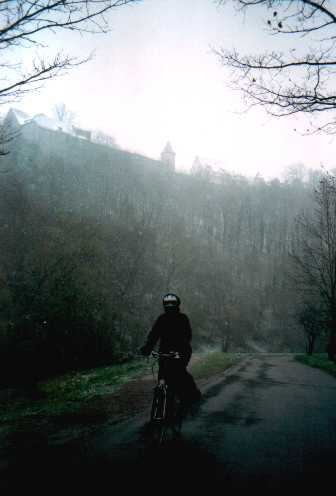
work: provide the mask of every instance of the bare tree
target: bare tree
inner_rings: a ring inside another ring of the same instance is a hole
[[[65,104],[66,103],[60,102],[62,103],[56,104],[53,108],[53,113],[58,121],[65,124],[73,124],[76,118],[76,114],[69,109]]]
[[[329,345],[329,358],[336,358],[336,350],[332,349],[330,345],[334,342],[336,334],[336,212],[336,177],[326,173],[321,180],[315,191],[316,208],[311,216],[303,215],[298,219],[297,230],[297,243],[292,254],[294,265],[294,280],[298,288],[306,298],[321,302],[325,310],[326,319],[330,325]]]
[[[66,70],[89,60],[90,56],[79,59],[60,53],[48,60],[40,56],[31,57],[30,67],[23,65],[23,59],[27,51],[46,47],[44,35],[48,32],[55,32],[64,30],[97,33],[107,32],[109,28],[106,16],[112,9],[128,4],[134,3],[139,0],[16,0],[3,0],[0,5],[0,48],[1,52],[0,65],[1,75],[0,94],[0,103],[7,103],[38,87],[46,80],[58,75]]]
[[[93,141],[97,143],[107,145],[115,148],[119,148],[114,137],[100,130],[95,130],[93,133]]]
[[[306,350],[308,355],[312,355],[314,351],[315,344],[317,339],[322,333],[324,329],[323,320],[321,319],[320,310],[317,306],[310,302],[307,302],[302,308],[298,316],[299,321],[303,328],[305,334],[306,340]]]
[[[245,12],[249,9],[264,8],[265,27],[271,36],[280,37],[285,41],[284,50],[290,41],[290,48],[286,51],[267,51],[257,54],[242,54],[235,50],[220,49],[216,51],[223,65],[233,69],[232,80],[234,87],[240,89],[246,98],[246,102],[252,106],[261,105],[273,116],[287,116],[291,114],[304,113],[316,116],[327,116],[325,120],[307,129],[308,133],[323,131],[333,135],[336,131],[336,120],[332,113],[336,107],[336,92],[333,81],[336,70],[336,5],[330,0],[232,0],[238,10]],[[218,0],[221,5],[229,0]]]

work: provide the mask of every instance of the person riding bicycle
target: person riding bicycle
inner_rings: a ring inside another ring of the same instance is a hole
[[[159,353],[177,352],[180,358],[175,360],[168,360],[160,359],[159,364],[159,380],[164,379],[170,387],[174,389],[179,397],[186,411],[194,404],[200,400],[201,394],[191,374],[186,370],[192,354],[191,339],[192,341],[192,331],[189,319],[184,313],[180,312],[180,299],[176,294],[168,293],[163,297],[162,301],[164,309],[164,313],[159,316],[155,322],[148,336],[145,344],[140,350],[143,355],[149,356],[156,344],[159,342]]]

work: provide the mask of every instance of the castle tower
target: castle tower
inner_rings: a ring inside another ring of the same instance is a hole
[[[164,163],[173,171],[175,170],[175,157],[176,155],[172,148],[172,147],[169,141],[168,141],[164,149],[161,154],[161,161]]]
[[[198,156],[196,156],[192,165],[191,169],[191,173],[193,174],[197,174],[201,172],[203,167],[203,166]]]

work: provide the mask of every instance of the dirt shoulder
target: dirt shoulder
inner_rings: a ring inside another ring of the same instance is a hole
[[[104,428],[104,425],[115,425],[122,421],[136,416],[149,410],[156,381],[148,366],[141,374],[129,380],[110,393],[99,394],[71,402],[71,398],[67,400],[66,407],[59,408],[59,399],[42,398],[32,392],[27,392],[19,398],[9,391],[0,398],[0,405],[4,411],[14,411],[16,415],[3,415],[0,431],[0,468],[7,463],[8,453],[14,453],[34,447],[64,445],[83,441],[86,437],[91,435],[96,429]],[[190,364],[189,368],[201,390],[212,381],[241,358],[235,355],[225,355],[218,352],[205,355],[194,355]],[[48,399],[48,408],[44,407]]]

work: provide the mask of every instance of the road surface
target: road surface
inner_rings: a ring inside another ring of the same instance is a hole
[[[187,420],[184,425],[182,439],[172,442],[163,449],[154,452],[146,448],[142,440],[144,424],[150,411],[134,412],[131,419],[122,423],[105,425],[82,444],[45,453],[39,457],[21,461],[20,471],[33,485],[44,480],[53,486],[58,485],[59,489],[91,489],[99,493],[106,484],[112,488],[121,483],[124,491],[130,488],[150,490],[160,487],[179,493],[182,487],[210,492],[212,487],[219,486],[231,494],[238,490],[268,492],[291,490],[327,490],[328,485],[333,484],[328,491],[334,494],[336,486],[336,379],[320,370],[300,364],[289,354],[257,354],[249,355],[222,375],[215,378],[203,387],[203,401],[198,415]],[[12,470],[10,488],[14,483],[18,468]],[[37,476],[36,481],[32,475],[32,469]]]

